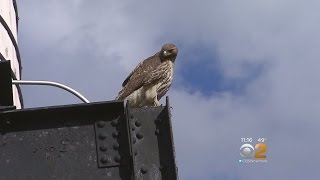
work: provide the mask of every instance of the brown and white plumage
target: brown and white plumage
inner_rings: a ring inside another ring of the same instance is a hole
[[[178,50],[174,44],[166,44],[162,46],[161,50],[154,55],[148,58],[139,64],[130,74],[125,80],[122,85],[123,89],[119,93],[116,99],[119,100],[129,100],[129,106],[132,107],[155,106],[160,106],[159,100],[164,96],[169,89],[172,83],[173,77],[174,64],[178,51]]]

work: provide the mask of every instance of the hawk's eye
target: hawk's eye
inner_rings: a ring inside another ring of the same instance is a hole
[[[164,56],[168,56],[172,54],[174,50],[175,49],[171,49],[163,51]]]

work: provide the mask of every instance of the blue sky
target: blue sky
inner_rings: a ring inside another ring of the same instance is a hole
[[[70,86],[79,91],[92,101],[102,101],[114,99],[121,87],[121,83],[135,66],[142,60],[156,53],[165,42],[172,42],[178,45],[179,52],[175,67],[174,84],[168,93],[173,107],[173,128],[180,179],[192,180],[233,179],[239,180],[262,179],[315,179],[317,170],[320,146],[315,140],[319,135],[320,100],[319,69],[320,26],[317,22],[320,16],[317,1],[302,2],[287,0],[278,1],[272,0],[253,1],[249,0],[237,1],[222,0],[184,1],[162,1],[156,2],[142,1],[136,2],[126,1],[97,1],[93,3],[82,0],[64,1],[60,0],[40,1],[31,1],[21,0],[18,5],[20,14],[19,41],[23,63],[23,79],[56,81]],[[23,87],[26,107],[79,103],[79,100],[61,90],[45,87]],[[239,164],[239,150],[242,137],[266,137],[268,146],[267,155],[268,163],[256,164]]]

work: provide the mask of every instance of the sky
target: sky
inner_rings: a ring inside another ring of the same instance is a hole
[[[181,0],[171,1],[166,0],[158,1],[121,1],[99,0],[95,1],[73,0],[66,1],[62,0],[33,1],[21,0],[18,3],[20,17],[18,38],[23,67],[22,76],[24,80],[48,80],[63,83],[79,91],[92,102],[113,100],[121,88],[122,81],[139,62],[159,51],[162,45],[167,42],[175,43],[180,50],[176,61],[173,85],[168,93],[172,107],[172,119],[179,176],[181,180],[203,180],[224,179],[228,180],[275,179],[316,179],[320,157],[320,144],[317,139],[320,134],[320,85],[319,81],[320,53],[320,24],[319,1],[265,0],[244,0],[240,1],[220,0],[185,1]],[[35,107],[81,103],[78,99],[62,90],[49,87],[33,87],[23,87],[25,107]],[[266,138],[267,152],[267,163],[239,163],[241,138],[251,138],[255,140],[260,137]]]

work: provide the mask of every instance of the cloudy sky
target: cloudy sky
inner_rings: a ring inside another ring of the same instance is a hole
[[[175,68],[174,84],[169,93],[173,111],[173,126],[179,175],[181,180],[201,180],[224,179],[230,180],[273,179],[314,179],[318,176],[320,143],[317,139],[320,134],[320,87],[319,78],[320,56],[320,24],[319,1],[265,0],[252,1],[248,0],[234,1],[226,0],[178,1],[130,1],[126,0],[120,1],[49,0],[45,1],[37,0],[18,0],[20,18],[19,25],[19,43],[23,64],[23,80],[51,80],[71,86],[92,101],[104,101],[114,99],[120,89],[121,84],[131,70],[142,60],[159,51],[162,45],[167,42],[175,43],[180,48]],[[25,107],[33,107],[79,103],[80,101],[64,91],[50,87],[23,87]],[[242,137],[267,138],[267,163],[239,164],[239,150]]]

